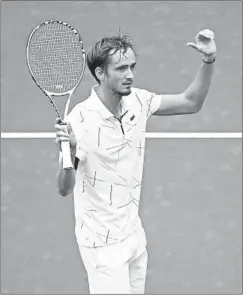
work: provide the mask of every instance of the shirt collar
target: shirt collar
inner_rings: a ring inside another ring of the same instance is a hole
[[[98,86],[99,85],[96,85],[92,87],[91,93],[92,101],[93,99],[95,109],[99,112],[103,119],[107,119],[113,117],[115,117],[114,116],[104,104],[101,100],[97,94],[96,90]],[[127,111],[124,107],[124,102],[123,97],[121,101],[122,110],[122,114],[123,114]]]

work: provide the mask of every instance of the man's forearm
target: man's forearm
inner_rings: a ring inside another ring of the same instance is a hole
[[[198,110],[202,107],[204,101],[208,93],[211,83],[214,70],[214,63],[212,63],[208,64],[203,62],[200,66],[199,70],[194,80],[191,84],[185,91],[184,93],[186,98],[192,102]]]

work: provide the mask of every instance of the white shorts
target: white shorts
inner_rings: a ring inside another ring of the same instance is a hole
[[[89,289],[91,294],[131,294],[129,293],[143,294],[145,290],[145,284],[148,256],[146,246],[146,236],[142,227],[124,240],[114,244],[101,247],[91,248],[92,247],[79,246],[80,253],[88,275]]]

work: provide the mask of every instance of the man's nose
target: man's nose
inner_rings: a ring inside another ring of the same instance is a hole
[[[128,70],[126,77],[128,79],[133,79],[134,77],[134,75],[133,70],[129,69]]]

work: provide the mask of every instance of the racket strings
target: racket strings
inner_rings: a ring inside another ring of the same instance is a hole
[[[30,66],[34,77],[41,86],[48,91],[54,93],[64,93],[74,88],[78,82],[82,74],[85,64],[82,41],[78,33],[63,24],[55,23],[47,24],[40,27],[35,31],[31,37],[28,48],[29,52],[28,57]]]

